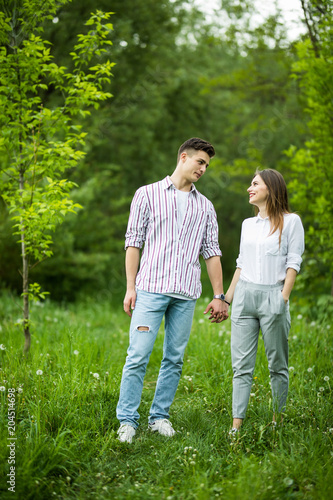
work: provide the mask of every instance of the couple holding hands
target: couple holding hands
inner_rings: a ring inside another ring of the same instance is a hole
[[[249,201],[255,208],[257,216],[243,220],[239,254],[234,275],[228,290],[224,293],[216,213],[211,202],[196,189],[195,184],[205,172],[215,152],[211,143],[198,138],[191,138],[181,145],[178,152],[177,165],[172,175],[158,182],[138,188],[132,201],[125,242],[127,290],[124,301],[124,310],[131,317],[130,342],[123,371],[116,416],[121,424],[117,435],[121,442],[131,443],[138,426],[140,403],[146,369],[162,319],[165,318],[165,333],[162,360],[148,422],[148,429],[166,436],[173,436],[175,432],[169,419],[169,409],[175,396],[182,370],[184,353],[190,334],[196,301],[200,297],[201,291],[199,254],[204,257],[214,297],[205,310],[212,322],[219,323],[229,317],[229,307],[232,301],[231,326],[231,350],[233,375],[232,418],[231,435],[237,433],[245,417],[251,389],[260,329],[262,333],[271,381],[275,425],[285,409],[288,390],[288,335],[290,327],[289,297],[301,265],[304,248],[304,230],[299,216],[290,212],[286,184],[281,174],[273,169],[257,170],[248,189]],[[140,259],[140,250],[145,245]]]

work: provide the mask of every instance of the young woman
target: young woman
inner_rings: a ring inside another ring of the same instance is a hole
[[[276,425],[277,414],[281,414],[285,409],[288,390],[288,335],[290,328],[289,297],[302,261],[302,254],[304,250],[304,232],[301,220],[298,215],[290,213],[286,184],[281,174],[272,168],[256,172],[248,190],[250,204],[255,206],[256,216],[243,221],[241,234],[240,249],[236,271],[225,297],[227,303],[233,302],[231,318],[231,347],[233,374],[233,425],[230,433],[236,433],[240,427],[246,414],[251,388],[258,343],[259,329],[261,329],[270,373],[273,401],[273,425]]]

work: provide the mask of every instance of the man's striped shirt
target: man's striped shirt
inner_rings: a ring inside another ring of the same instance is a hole
[[[161,181],[139,188],[136,192],[132,202],[126,235],[125,248],[130,246],[140,248],[144,247],[141,258],[140,269],[136,278],[136,288],[142,290],[153,293],[173,293],[183,295],[184,297],[196,299],[200,296],[202,289],[200,280],[201,270],[199,260],[200,253],[204,259],[222,255],[218,241],[218,227],[216,214],[212,203],[192,185],[188,198],[185,215],[180,231],[177,224],[177,216],[176,189],[170,178],[167,177]]]

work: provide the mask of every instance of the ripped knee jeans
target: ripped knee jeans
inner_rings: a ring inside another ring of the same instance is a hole
[[[126,423],[136,428],[138,426],[139,416],[138,409],[140,404],[144,378],[149,359],[164,316],[165,318],[165,331],[162,361],[156,385],[156,389],[149,416],[149,423],[158,419],[169,418],[169,410],[176,392],[181,374],[185,350],[190,334],[196,300],[184,300],[162,294],[156,294],[139,290],[137,296],[135,307],[133,311],[130,330],[130,344],[127,351],[127,356],[122,376],[119,401],[117,407],[117,417],[120,423]]]

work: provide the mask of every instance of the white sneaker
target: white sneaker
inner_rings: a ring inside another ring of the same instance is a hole
[[[175,434],[175,430],[173,429],[172,425],[168,419],[159,419],[154,422],[149,424],[148,427],[152,432],[157,432],[162,435],[165,436],[171,437]]]
[[[124,442],[131,443],[134,436],[136,432],[135,428],[130,425],[126,424],[122,424],[118,430],[117,432],[119,441]]]

